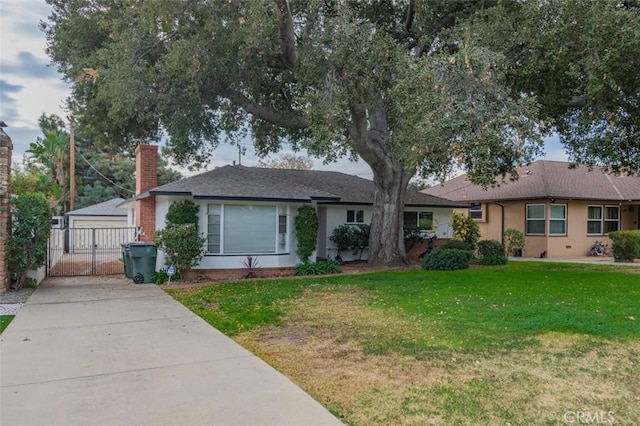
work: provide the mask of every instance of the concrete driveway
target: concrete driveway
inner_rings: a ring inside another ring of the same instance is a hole
[[[339,421],[307,394],[278,372],[206,323],[153,284],[135,285],[128,280],[84,278],[46,280],[24,306],[0,338],[1,425],[297,425],[340,425]]]

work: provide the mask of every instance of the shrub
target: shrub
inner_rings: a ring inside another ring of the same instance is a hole
[[[295,275],[303,276],[306,275],[317,275],[332,274],[341,273],[341,271],[338,267],[334,262],[312,262],[306,261],[300,263],[296,265],[295,270]]]
[[[421,243],[426,240],[425,232],[422,228],[418,227],[403,227],[405,247],[407,253],[415,246]]]
[[[640,258],[640,230],[630,230],[626,231],[618,231],[610,232],[608,235],[613,242],[612,248],[614,259],[617,261],[632,261],[636,258]]]
[[[512,228],[505,230],[504,234],[503,234],[506,246],[507,254],[509,255],[516,256],[517,254],[521,254],[525,246],[525,236],[522,232]]]
[[[198,224],[199,206],[190,200],[185,200],[181,201],[172,202],[165,217],[165,222],[167,229],[176,225],[187,224],[191,223],[196,225],[197,230]]]
[[[472,250],[476,248],[476,244],[480,237],[479,225],[472,218],[460,213],[454,213],[451,218],[451,224],[453,231],[453,239],[467,242],[471,247]]]
[[[204,245],[206,238],[199,236],[197,228],[194,223],[176,225],[156,232],[154,236],[154,242],[158,248],[165,253],[165,264],[170,265],[175,265],[179,273],[182,273],[188,269],[198,264],[204,255]]]
[[[447,241],[438,249],[441,250],[452,250],[452,249],[472,252],[473,250],[472,246],[468,243],[467,242],[453,239],[451,239]]]
[[[335,228],[329,240],[336,244],[338,254],[343,251],[349,250],[353,250],[353,254],[358,254],[361,259],[363,252],[369,247],[370,225],[365,224],[353,225],[343,224]]]
[[[11,199],[12,217],[12,233],[8,243],[8,254],[9,272],[13,288],[18,289],[25,283],[27,271],[37,269],[45,265],[47,252],[47,242],[50,235],[52,216],[48,203],[44,195],[39,193],[28,193]]]
[[[165,268],[155,272],[152,278],[152,281],[156,284],[163,284],[169,281],[169,276]],[[176,281],[180,280],[180,275],[176,273],[171,278],[172,281]]]
[[[505,249],[503,245],[499,242],[494,240],[483,240],[478,242],[478,254],[480,259],[480,263],[484,265],[501,265],[506,264],[508,260],[505,254]]]
[[[445,250],[436,250],[429,253],[423,258],[422,268],[426,270],[451,270],[466,269],[469,267],[469,263],[472,257],[472,253],[466,250],[450,249]]]
[[[296,252],[298,256],[303,262],[307,261],[316,248],[318,228],[318,219],[317,214],[314,208],[310,206],[301,206],[298,210],[294,223],[297,245]]]

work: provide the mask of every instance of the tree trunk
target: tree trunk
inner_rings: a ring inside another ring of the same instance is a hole
[[[348,129],[351,142],[360,156],[373,170],[375,188],[369,245],[368,264],[396,266],[408,263],[404,242],[403,222],[404,206],[407,187],[412,175],[403,168],[401,163],[388,147],[389,135],[384,107],[381,97],[377,101],[367,105],[363,103],[352,105],[350,109],[352,122]]]
[[[374,169],[374,182],[376,187],[371,225],[369,247],[369,257],[368,262],[372,264],[393,266],[398,265],[403,265],[408,263],[404,242],[403,220],[405,196],[408,183],[411,176],[404,172],[401,167],[393,167],[392,169],[382,173]]]

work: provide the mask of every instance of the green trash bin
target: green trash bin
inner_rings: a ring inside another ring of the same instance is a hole
[[[129,243],[128,245],[130,256],[132,260],[132,277],[134,282],[138,284],[145,283],[152,283],[156,265],[157,249],[153,244],[145,242],[137,242],[133,243]]]
[[[129,245],[132,243],[121,243],[122,251],[122,256],[124,268],[124,273],[127,278],[133,278],[134,274],[133,273],[133,261],[130,254],[130,249]]]

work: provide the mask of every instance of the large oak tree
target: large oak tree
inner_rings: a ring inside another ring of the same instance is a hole
[[[54,8],[48,23],[44,23],[50,57],[75,88],[69,104],[78,120],[95,131],[100,141],[124,147],[160,138],[165,132],[170,138],[166,152],[181,164],[205,163],[218,143],[250,135],[261,155],[277,151],[284,142],[330,160],[343,156],[360,156],[372,168],[376,189],[371,229],[370,262],[392,264],[405,262],[402,226],[403,204],[409,179],[417,172],[424,177],[444,178],[454,167],[464,167],[473,181],[486,186],[521,162],[529,161],[539,150],[542,135],[558,131],[576,161],[603,162],[617,168],[639,169],[638,129],[640,40],[638,6],[629,1],[482,1],[414,0],[400,1],[278,0],[264,1],[212,0],[48,0]]]

